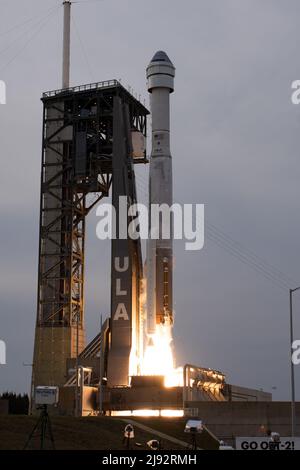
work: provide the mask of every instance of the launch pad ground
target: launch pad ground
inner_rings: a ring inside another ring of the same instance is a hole
[[[122,442],[124,428],[126,424],[126,419],[122,419],[105,417],[100,418],[98,417],[76,418],[70,417],[52,417],[52,427],[55,443],[56,450],[120,450],[124,449]],[[190,441],[189,435],[183,432],[186,420],[183,418],[139,418],[134,420],[135,437],[132,444],[132,449],[140,450],[147,449],[147,441],[154,439],[159,439],[162,433],[169,437],[162,439],[162,445],[164,450],[177,450],[184,449],[189,445]],[[30,416],[0,416],[0,450],[21,450],[36,422],[36,417]],[[209,433],[205,431],[199,437],[198,446],[204,449],[217,449],[218,445],[216,441]],[[38,448],[38,442],[31,445],[31,449]],[[141,429],[139,425],[150,430]],[[134,443],[139,443],[142,445],[138,446]]]

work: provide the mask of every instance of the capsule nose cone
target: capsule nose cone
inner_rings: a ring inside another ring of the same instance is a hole
[[[148,92],[152,93],[153,88],[168,88],[172,94],[174,87],[175,68],[173,64],[170,60],[168,56],[165,52],[160,50],[155,53],[151,61],[146,70]]]
[[[173,65],[167,54],[163,51],[157,51],[154,55],[151,61],[152,62],[164,62],[164,63]]]

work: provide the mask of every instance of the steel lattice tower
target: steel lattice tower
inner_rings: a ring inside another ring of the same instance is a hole
[[[98,83],[44,93],[42,98],[43,106],[43,131],[41,181],[37,313],[33,368],[33,385],[63,385],[66,380],[66,360],[77,356],[85,348],[84,305],[85,222],[88,213],[103,198],[108,196],[112,186],[112,198],[114,205],[119,195],[126,195],[132,204],[136,199],[134,163],[145,163],[146,158],[133,158],[131,143],[131,131],[139,131],[146,138],[147,109],[116,80]],[[139,292],[142,269],[140,242],[114,240],[112,244],[112,256],[129,256],[130,264],[127,277],[128,297],[124,300],[129,304],[130,315],[127,336],[118,339],[118,325],[112,321],[111,327],[116,333],[112,348],[118,357],[118,349],[124,348],[124,344],[117,344],[125,341],[127,349],[132,341],[132,327],[139,323]],[[111,295],[112,313],[115,306],[115,275],[112,261],[112,290]],[[126,379],[120,370],[113,380],[122,383]],[[123,359],[122,367],[127,362]]]

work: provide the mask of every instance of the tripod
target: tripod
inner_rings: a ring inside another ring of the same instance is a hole
[[[191,434],[191,440],[189,448],[191,450],[197,450],[198,446],[197,448],[197,434],[193,432]]]
[[[43,450],[44,448],[45,442],[47,438],[47,433],[49,437],[53,451],[55,448],[54,440],[51,426],[50,417],[47,409],[47,405],[43,405],[38,409],[42,409],[38,420],[28,438],[23,449],[23,450],[27,449],[29,444],[34,439],[36,431],[40,433],[38,435],[40,439],[40,449]]]

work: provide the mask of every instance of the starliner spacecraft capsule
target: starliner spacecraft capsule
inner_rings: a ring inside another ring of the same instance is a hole
[[[167,217],[173,202],[172,179],[172,161],[170,149],[170,95],[174,90],[175,68],[166,53],[159,50],[152,59],[147,69],[147,81],[148,90],[151,95],[152,131],[152,149],[150,161],[149,180],[149,234],[147,246],[147,334],[150,336],[155,334],[157,324],[173,324],[172,274],[173,268],[173,224],[172,217]]]

